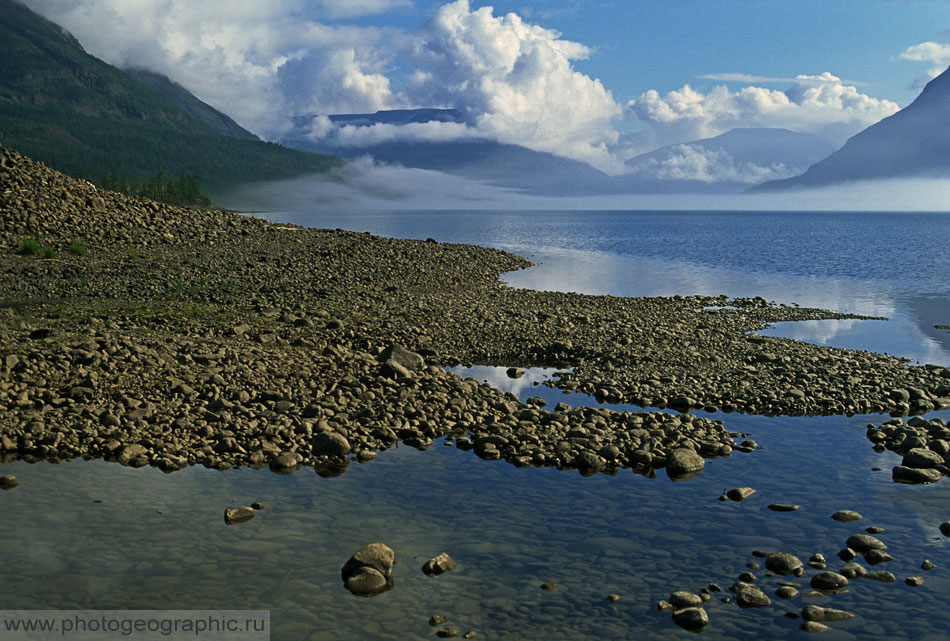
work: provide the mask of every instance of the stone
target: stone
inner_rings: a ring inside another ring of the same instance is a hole
[[[394,551],[383,543],[372,543],[362,547],[353,554],[344,565],[341,572],[345,587],[351,592],[360,596],[372,596],[393,588],[392,571],[394,560]]]
[[[818,633],[825,632],[832,629],[828,626],[819,622],[811,621],[805,621],[800,625],[800,629],[806,632],[813,633]]]
[[[945,521],[939,525],[939,529],[942,534],[947,537],[950,537],[950,521]]]
[[[618,594],[610,593],[612,594],[608,594],[605,598],[606,600],[611,602],[615,602],[619,601],[620,597]]]
[[[670,595],[669,602],[677,609],[699,606],[703,603],[702,599],[699,595],[686,591],[676,591]]]
[[[768,556],[765,561],[765,568],[775,573],[784,575],[793,573],[796,570],[803,567],[802,561],[793,555],[785,553],[776,553]]]
[[[851,580],[863,577],[867,574],[867,569],[862,565],[855,563],[849,563],[841,568],[839,573],[848,579]]]
[[[846,620],[854,617],[854,615],[845,611],[832,608],[827,608],[811,604],[804,607],[801,612],[801,617],[807,621],[825,622]]]
[[[734,488],[728,491],[725,495],[731,500],[737,502],[741,502],[745,500],[755,493],[756,490],[750,487],[740,487],[738,488]]]
[[[877,565],[894,560],[894,557],[889,554],[885,551],[871,549],[865,555],[865,561],[871,565]]]
[[[224,515],[224,520],[226,524],[242,523],[251,520],[255,515],[255,509],[249,506],[241,506],[243,507],[231,508],[226,508]]]
[[[808,563],[811,567],[818,569],[823,569],[826,565],[826,559],[823,554],[818,553],[813,555],[809,558]]]
[[[798,510],[801,506],[797,504],[768,504],[768,509],[779,512],[790,512]]]
[[[347,439],[337,432],[321,432],[315,436],[310,446],[313,455],[318,457],[323,456],[346,456],[350,451],[350,445]]]
[[[118,451],[116,460],[121,464],[125,465],[130,463],[134,459],[146,456],[148,451],[145,447],[140,444],[130,444],[123,447]]]
[[[908,467],[922,469],[935,467],[944,463],[944,459],[941,455],[926,448],[915,448],[908,451],[904,456],[902,460],[902,465]]]
[[[524,370],[518,367],[511,367],[506,370],[506,374],[509,378],[516,379],[520,378],[525,374]]]
[[[0,489],[5,490],[9,490],[14,488],[19,485],[19,481],[17,477],[13,475],[4,475],[0,477]]]
[[[380,572],[383,576],[387,578],[391,576],[394,562],[394,553],[392,549],[386,545],[381,543],[371,543],[360,548],[353,554],[343,567],[342,573],[344,577],[353,573],[359,568],[364,567],[370,567]]]
[[[391,360],[407,370],[413,371],[423,369],[425,365],[425,361],[421,355],[411,351],[399,344],[393,344],[382,352],[377,359],[383,364]]]
[[[291,452],[284,452],[280,454],[270,462],[269,466],[271,470],[280,473],[292,472],[300,467],[297,457]]]
[[[684,480],[695,476],[702,472],[705,466],[705,460],[695,450],[687,448],[675,448],[668,454],[666,464],[666,471],[668,476],[674,480]]]
[[[376,569],[369,567],[360,567],[344,579],[344,585],[350,592],[359,596],[372,596],[387,591],[391,586],[391,582]]]
[[[690,607],[673,612],[672,616],[674,623],[687,630],[699,630],[708,625],[709,621],[708,615],[704,609],[700,607]]]
[[[266,505],[264,503],[260,502],[252,502],[251,505],[252,508],[257,511],[265,509]]]
[[[868,534],[854,534],[849,537],[846,542],[847,547],[852,549],[860,553],[865,553],[871,550],[884,550],[887,546],[880,540]]]
[[[435,627],[443,624],[448,621],[447,617],[440,615],[432,615],[428,621],[430,626]]]
[[[859,520],[863,518],[861,514],[855,511],[849,510],[841,510],[832,514],[831,519],[841,522],[851,522]]]
[[[458,636],[460,632],[458,628],[452,627],[447,627],[441,629],[436,632],[436,635],[441,638],[453,638]]]
[[[795,587],[789,586],[781,586],[776,590],[775,594],[779,597],[785,599],[792,599],[799,595],[799,591]]]
[[[558,586],[554,583],[550,582],[546,582],[538,586],[543,590],[548,591],[552,591],[556,590]]]
[[[893,467],[892,474],[892,479],[896,482],[911,484],[928,484],[938,482],[942,477],[942,473],[936,469],[925,469],[915,468],[902,465]]]
[[[429,576],[437,576],[456,568],[456,562],[446,553],[442,553],[427,561],[422,567],[422,571]]]
[[[872,572],[868,572],[865,576],[866,579],[884,583],[891,583],[896,581],[896,577],[892,572],[881,570]]]
[[[729,589],[736,594],[736,603],[742,608],[765,607],[771,604],[769,597],[756,586],[745,582],[738,582]]]
[[[913,576],[905,578],[905,582],[908,586],[915,587],[922,585],[924,581],[924,577],[920,576]]]
[[[810,582],[811,587],[817,590],[828,591],[840,589],[848,585],[848,579],[841,574],[830,571],[822,571],[813,576]]]
[[[934,563],[929,560],[926,560],[922,562],[921,567],[923,570],[928,571],[933,569],[937,566]]]

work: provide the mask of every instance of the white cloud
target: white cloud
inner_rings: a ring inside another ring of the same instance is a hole
[[[912,88],[918,91],[928,82],[946,70],[950,64],[950,44],[941,44],[933,42],[925,42],[906,48],[899,57],[906,60],[929,62],[933,65],[926,73],[917,75],[913,84]]]
[[[399,125],[384,123],[377,123],[371,126],[358,126],[334,123],[324,116],[316,118],[310,131],[309,138],[336,147],[350,147],[361,148],[383,143],[411,141],[438,143],[455,141],[483,139],[484,133],[463,123],[433,121],[422,123],[410,123]]]
[[[385,13],[394,9],[411,7],[413,3],[409,0],[318,0],[317,4],[324,10],[329,18],[350,18],[368,15]]]
[[[561,39],[558,32],[526,23],[514,12],[497,18],[490,6],[471,11],[468,0],[458,0],[441,7],[422,29],[413,58],[416,65],[426,71],[409,86],[411,100],[419,104],[453,106],[467,110],[477,128],[491,138],[589,162],[608,171],[618,171],[619,163],[607,152],[607,145],[615,141],[617,134],[610,122],[621,115],[622,109],[602,83],[575,70],[571,61],[587,58],[590,49],[581,44]]]
[[[860,130],[897,111],[900,107],[894,102],[874,98],[859,92],[855,86],[846,84],[827,71],[819,76],[799,75],[789,88],[783,91],[751,86],[732,91],[725,86],[717,86],[706,94],[687,85],[662,96],[653,89],[626,104],[628,116],[645,124],[650,128],[641,138],[641,145],[655,148],[663,145],[715,136],[736,127],[779,127],[818,135],[839,143]]]
[[[710,149],[695,145],[682,144],[674,146],[663,158],[650,158],[636,165],[635,173],[664,180],[679,181],[698,181],[709,184],[720,182],[736,182],[748,184],[756,184],[769,180],[787,178],[801,172],[791,170],[782,163],[775,163],[765,166],[745,161],[739,161],[724,149]]]

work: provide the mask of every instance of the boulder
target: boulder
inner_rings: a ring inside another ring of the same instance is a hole
[[[393,344],[379,355],[378,359],[382,364],[391,361],[410,371],[423,369],[425,365],[424,359],[420,354],[413,352],[398,344]]]
[[[705,460],[695,450],[687,448],[675,448],[668,454],[666,464],[666,471],[669,477],[674,480],[681,480],[693,477],[701,473],[705,466]]]
[[[321,432],[315,436],[311,444],[313,455],[318,457],[323,456],[346,456],[350,451],[350,445],[346,438],[336,432]]]
[[[456,568],[456,562],[446,553],[442,553],[437,556],[427,561],[422,567],[422,571],[429,576],[437,576]]]
[[[357,550],[343,566],[341,574],[345,587],[353,593],[360,596],[372,596],[393,588],[392,571],[394,560],[394,551],[383,543],[371,543]]]

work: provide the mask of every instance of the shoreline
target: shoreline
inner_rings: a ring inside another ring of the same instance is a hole
[[[612,403],[755,414],[920,413],[950,404],[950,369],[911,366],[896,358],[750,334],[776,321],[863,317],[820,310],[775,306],[760,298],[731,299],[698,296],[636,299],[511,289],[498,280],[501,273],[530,266],[524,258],[493,249],[275,224],[225,211],[176,208],[99,191],[0,147],[3,226],[0,230],[0,301],[0,456],[31,459],[104,458],[132,465],[153,465],[169,471],[196,464],[222,469],[238,465],[268,466],[281,473],[308,464],[343,470],[351,455],[365,461],[397,441],[424,449],[442,435],[488,459],[593,472],[629,467],[648,474],[666,465],[673,451],[686,449],[707,457],[730,455],[736,438],[721,422],[693,415],[556,406],[552,411],[442,370],[457,363],[574,368],[555,385]],[[24,236],[34,236],[57,251],[54,259],[17,255]],[[72,240],[80,238],[86,255],[69,255]],[[393,346],[405,348],[409,355],[394,357]]]

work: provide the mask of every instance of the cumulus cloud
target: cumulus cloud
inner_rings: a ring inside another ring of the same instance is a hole
[[[735,182],[749,184],[757,184],[765,181],[791,177],[801,171],[788,168],[784,163],[773,163],[767,166],[745,161],[739,161],[724,149],[711,149],[696,145],[681,144],[673,146],[662,158],[649,158],[636,165],[635,173],[663,180],[682,181],[698,181],[709,184],[720,182]]]
[[[843,83],[838,77],[826,72],[817,76],[800,75],[796,77],[790,87],[783,91],[751,86],[734,91],[725,86],[717,86],[706,94],[687,85],[663,96],[653,89],[627,103],[627,116],[650,127],[640,143],[653,147],[715,136],[737,127],[779,127],[818,135],[839,143],[860,130],[897,111],[899,106],[891,101],[874,98],[859,92],[855,86]]]
[[[906,48],[899,57],[906,60],[928,62],[933,66],[925,73],[917,74],[912,88],[917,91],[921,90],[928,82],[946,70],[950,64],[950,44],[941,44],[933,42],[925,42]]]
[[[441,7],[422,29],[412,59],[422,71],[407,88],[412,101],[421,104],[442,104],[464,109],[471,115],[473,125],[490,138],[585,161],[608,171],[619,169],[619,164],[606,149],[618,137],[610,122],[620,116],[622,109],[602,83],[575,70],[571,61],[586,59],[591,51],[582,44],[562,39],[558,32],[527,23],[515,13],[495,17],[490,6],[472,11],[468,0],[457,0]]]

